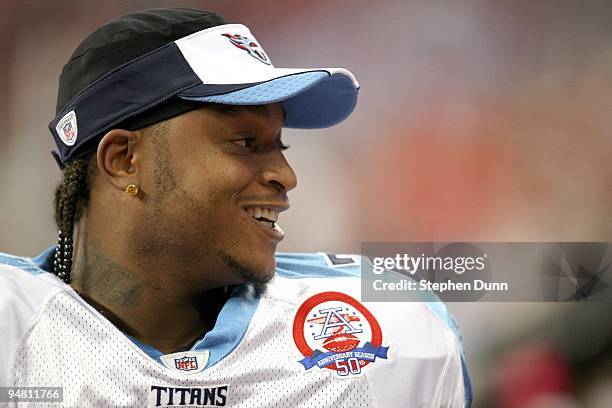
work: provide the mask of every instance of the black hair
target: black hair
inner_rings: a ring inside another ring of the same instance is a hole
[[[93,162],[95,158],[95,152],[81,158],[77,158],[67,162],[62,174],[62,181],[56,186],[54,199],[55,221],[59,230],[58,239],[53,267],[53,273],[66,283],[70,283],[73,249],[73,236],[74,226],[86,210],[89,202],[90,190],[90,179]]]

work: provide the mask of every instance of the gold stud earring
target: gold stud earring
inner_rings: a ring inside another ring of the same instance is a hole
[[[125,192],[133,198],[138,194],[139,188],[134,184],[130,184],[125,188]]]

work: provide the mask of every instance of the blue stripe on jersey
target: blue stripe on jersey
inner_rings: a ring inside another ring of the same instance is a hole
[[[55,250],[57,246],[53,245],[32,259],[32,263],[33,262],[42,270],[51,272],[53,268],[52,268]]]
[[[252,286],[246,285],[241,285],[234,288],[230,297],[220,311],[213,329],[205,335],[203,339],[195,343],[191,350],[209,350],[209,358],[206,368],[213,366],[233,351],[239,345],[245,334],[260,301],[260,294],[254,290]]]
[[[294,279],[305,278],[326,278],[349,277],[361,277],[360,255],[334,255],[340,261],[346,259],[341,257],[353,257],[356,262],[352,262],[344,264],[330,265],[331,260],[329,256],[323,253],[276,253],[276,274],[281,277]]]
[[[466,408],[470,408],[472,406],[473,396],[471,382],[464,355],[462,347],[460,352],[462,353],[461,358],[463,378],[464,382],[465,394]]]
[[[260,297],[252,287],[245,285],[241,285],[234,288],[230,297],[222,308],[218,316],[215,324],[212,330],[205,334],[204,338],[196,342],[190,350],[209,350],[209,358],[205,368],[210,368],[228,355],[236,348],[243,338],[259,303]],[[164,354],[156,348],[140,341],[135,338],[124,333],[128,339],[138,346],[141,350],[162,366],[165,366],[161,360],[161,358]]]
[[[163,366],[164,365],[161,360],[160,357],[164,355],[163,353],[154,347],[142,342],[135,338],[125,333],[122,333],[137,346],[145,353],[154,360],[158,363]]]
[[[38,257],[33,259],[25,257],[20,257],[9,254],[4,253],[0,253],[0,264],[3,264],[13,266],[25,271],[33,275],[37,275],[47,272],[42,269],[39,263],[40,259],[38,258],[47,254],[47,251],[52,251],[56,248],[53,247],[46,250]]]

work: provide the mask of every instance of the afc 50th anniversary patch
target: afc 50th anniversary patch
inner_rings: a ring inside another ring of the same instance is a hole
[[[304,301],[297,311],[293,325],[293,336],[296,346],[305,358],[298,360],[307,371],[316,368],[335,371],[340,378],[347,378],[360,375],[369,364],[375,363],[377,358],[388,359],[387,353],[389,348],[382,345],[383,339],[381,327],[375,317],[365,306],[355,299],[341,292],[321,292]]]

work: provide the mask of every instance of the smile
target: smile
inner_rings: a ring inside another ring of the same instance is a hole
[[[268,207],[249,207],[244,209],[245,211],[257,225],[261,228],[272,238],[279,241],[284,238],[284,231],[277,225],[279,211]]]

